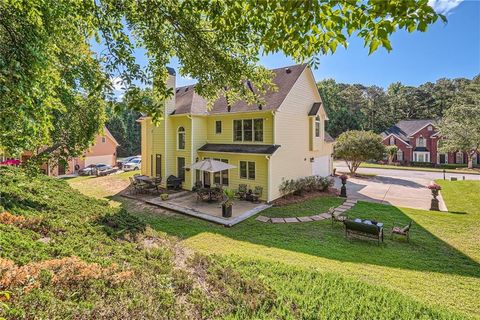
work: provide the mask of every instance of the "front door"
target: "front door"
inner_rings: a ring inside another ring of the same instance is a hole
[[[182,179],[182,181],[185,181],[185,158],[183,157],[178,157],[177,160],[177,177]]]
[[[439,157],[440,157],[439,159],[439,163],[441,164],[445,164],[446,162],[446,155],[444,154],[440,154]]]
[[[64,163],[59,163],[58,166],[58,175],[65,175],[66,169],[66,167]]]

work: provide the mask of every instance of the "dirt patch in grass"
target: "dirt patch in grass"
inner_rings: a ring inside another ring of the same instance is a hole
[[[300,203],[305,201],[311,199],[319,197],[325,197],[338,196],[339,192],[338,189],[334,188],[328,188],[330,189],[326,192],[315,191],[306,193],[299,195],[291,194],[277,199],[272,202],[273,206],[285,206],[287,205]]]

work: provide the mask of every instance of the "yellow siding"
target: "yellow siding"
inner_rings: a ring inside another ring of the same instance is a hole
[[[229,170],[229,183],[228,188],[234,189],[238,189],[239,184],[247,184],[248,188],[254,190],[255,186],[259,186],[263,187],[263,191],[261,199],[266,201],[268,193],[268,161],[266,157],[262,155],[235,154],[223,153],[203,152],[199,151],[197,156],[201,159],[210,158],[227,159],[230,164],[237,167]],[[255,180],[241,179],[240,176],[240,161],[254,161],[256,169]],[[191,176],[195,177],[195,173],[193,171]],[[212,183],[213,181],[213,174],[212,176]]]
[[[318,138],[314,137],[313,122],[315,117],[308,117],[308,113],[311,108],[313,103],[321,101],[311,71],[307,68],[301,75],[274,116],[275,144],[282,145],[271,158],[271,168],[270,191],[269,200],[273,200],[281,196],[278,190],[280,185],[284,179],[296,179],[301,177],[310,176],[312,173],[312,166],[310,158],[328,154],[331,148],[323,143],[324,135],[324,123],[326,116],[324,111],[320,110],[319,114],[322,120],[321,131],[321,136]],[[312,147],[319,149],[311,151]]]
[[[181,157],[185,158],[185,164],[188,165],[192,163],[192,132],[191,119],[185,115],[186,116],[170,117],[170,122],[169,120],[170,128],[169,132],[171,135],[169,138],[167,135],[167,141],[172,142],[168,145],[171,146],[167,152],[171,154],[169,166],[169,175],[172,174],[178,176],[177,158]],[[178,149],[178,130],[181,126],[185,128],[185,149],[182,150]],[[183,189],[191,189],[192,185],[191,172],[187,171],[185,173],[185,181],[183,184]]]
[[[253,143],[260,144],[273,144],[273,117],[271,112],[251,112],[253,113],[232,114],[208,116],[207,121],[207,139],[208,143],[219,143],[223,144],[242,143],[240,142],[233,141],[233,120],[263,118],[264,131],[263,142],[243,142],[251,144]],[[215,121],[222,121],[222,134],[215,134]]]

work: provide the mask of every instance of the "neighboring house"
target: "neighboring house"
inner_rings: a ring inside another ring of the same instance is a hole
[[[453,152],[443,153],[438,150],[438,145],[442,138],[437,129],[437,124],[435,120],[428,119],[424,120],[404,120],[399,122],[382,133],[383,141],[384,145],[396,145],[399,149],[393,161],[405,164],[416,162],[438,164],[467,164],[467,154],[463,152]],[[477,154],[473,159],[473,165],[480,164],[480,156]]]
[[[194,85],[176,88],[174,97],[165,103],[164,117],[155,126],[149,117],[140,117],[142,142],[142,174],[161,177],[164,183],[171,174],[180,177],[184,180],[183,189],[191,189],[197,181],[209,181],[236,189],[241,184],[247,184],[250,189],[259,186],[263,187],[262,200],[271,201],[281,196],[279,187],[283,180],[315,175],[327,176],[332,173],[333,165],[332,160],[333,140],[325,131],[326,114],[311,70],[307,65],[303,64],[273,70],[277,90],[266,94],[264,105],[248,105],[244,102],[238,102],[229,106],[225,98],[218,99],[210,110],[207,109],[207,101],[196,93]],[[207,158],[211,158],[227,162],[237,168],[214,174],[211,178],[209,173],[186,169],[185,166]],[[175,87],[175,72],[170,68],[169,86]],[[245,84],[251,89],[251,83]]]
[[[95,141],[89,149],[85,151],[83,155],[69,160],[67,166],[63,165],[52,166],[45,164],[40,168],[48,175],[55,176],[75,173],[79,170],[91,164],[96,164],[101,163],[113,166],[117,165],[116,164],[117,153],[116,149],[120,145],[105,126],[103,134],[99,134],[95,139]],[[25,161],[32,156],[32,152],[24,152],[21,157],[22,162]]]

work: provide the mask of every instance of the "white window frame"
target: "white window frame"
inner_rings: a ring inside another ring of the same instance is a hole
[[[219,135],[220,134],[222,133],[223,129],[223,125],[221,120],[215,120],[214,125],[214,130],[215,134]],[[217,123],[220,123],[220,130],[218,133],[217,128]]]
[[[397,161],[404,161],[404,154],[402,150],[400,149],[399,148],[396,154],[397,158]]]
[[[184,127],[182,126],[181,126],[177,128],[177,150],[185,150],[186,148],[186,131]],[[180,135],[183,135],[183,141],[184,145],[183,148],[180,148]],[[183,131],[180,131],[180,129],[183,129]]]
[[[426,147],[426,139],[423,137],[417,137],[417,139],[416,143],[417,147]],[[420,142],[421,141],[424,143],[420,144]]]
[[[315,132],[315,137],[317,138],[321,137],[321,120],[320,116],[317,115],[315,118],[315,124],[314,122],[315,128],[314,126]]]
[[[101,137],[101,143],[106,143],[106,137]]]
[[[239,160],[239,164],[238,168],[239,172],[239,179],[244,180],[246,180],[255,181],[257,176],[256,163],[256,161],[246,160]],[[244,162],[246,163],[246,173],[247,177],[246,178],[241,176],[241,163]],[[252,179],[249,174],[249,167],[248,169],[249,163],[253,163],[254,165],[254,172],[255,177]]]
[[[265,128],[265,123],[264,118],[250,118],[246,119],[233,119],[232,122],[232,141],[235,142],[243,142],[256,143],[260,143],[264,142]],[[245,140],[244,135],[245,137],[244,126],[244,121],[252,121],[252,140]],[[255,120],[261,120],[262,124],[262,139],[260,140],[256,140],[255,135]],[[240,121],[241,123],[242,140],[236,140],[235,137],[235,121]]]
[[[455,164],[463,164],[464,162],[464,156],[463,152],[456,152],[455,155]],[[458,159],[458,155],[461,155],[461,162],[458,161],[459,157]]]
[[[430,153],[428,152],[424,152],[414,151],[413,155],[414,157],[414,162],[420,162],[429,163],[430,161]],[[422,155],[424,159],[423,160],[425,161],[419,161],[419,156]]]
[[[395,145],[395,137],[391,136],[390,135],[389,144],[390,145]]]

